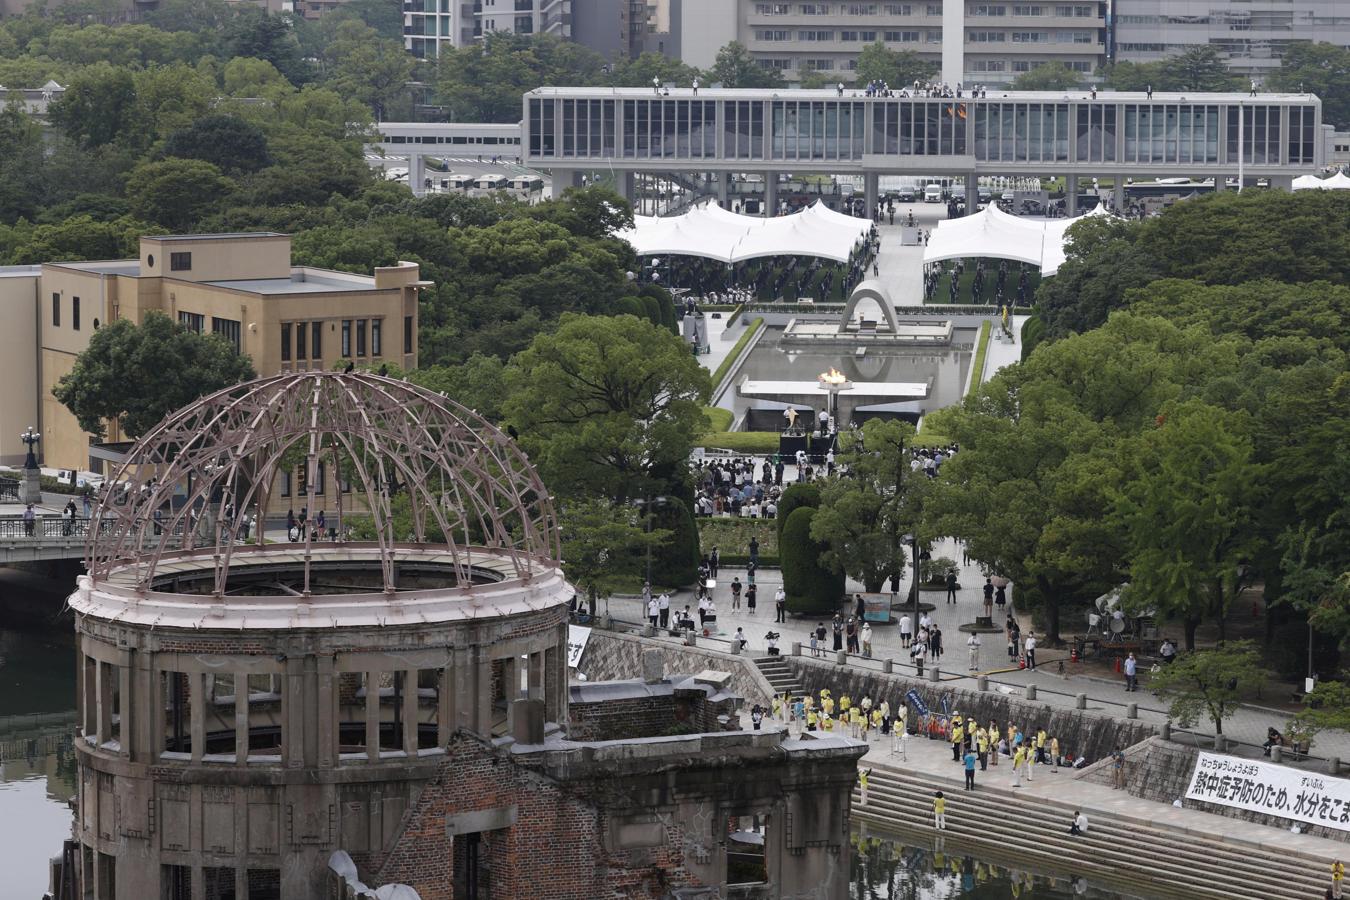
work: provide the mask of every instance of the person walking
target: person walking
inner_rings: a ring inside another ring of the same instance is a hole
[[[1035,652],[1037,643],[1033,632],[1029,632],[1024,643],[1024,648],[1026,659],[1027,669],[1033,671],[1036,669],[1036,665]]]
[[[946,826],[945,814],[946,806],[946,801],[942,791],[935,791],[933,803],[934,821],[936,830],[945,830]]]
[[[965,773],[965,790],[974,790],[975,784],[975,768],[977,760],[977,754],[969,747],[963,757]]]
[[[776,623],[785,623],[786,609],[786,594],[784,589],[781,585],[775,592]]]
[[[954,605],[957,601],[957,594],[956,594],[958,583],[957,577],[954,570],[949,570],[945,578],[946,594],[946,602]]]
[[[1137,661],[1133,652],[1130,652],[1125,660],[1123,668],[1127,693],[1137,690]]]
[[[981,645],[981,640],[978,634],[973,632],[967,639],[967,644],[969,656],[969,663],[968,670],[973,672],[978,670],[978,658]]]
[[[1111,754],[1113,775],[1113,789],[1124,789],[1124,771],[1125,755],[1119,746],[1116,746]]]

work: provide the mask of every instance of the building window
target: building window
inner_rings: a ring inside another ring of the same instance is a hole
[[[305,360],[308,346],[307,323],[300,322],[296,324],[296,359],[301,360]]]
[[[374,357],[382,357],[382,319],[373,319],[371,322],[371,355]]]
[[[212,333],[223,337],[238,353],[241,349],[241,323],[237,320],[231,320],[212,316]]]
[[[72,329],[78,332],[81,328],[81,306],[79,296],[72,297]]]
[[[317,321],[312,323],[311,328],[312,343],[311,352],[311,358],[316,361],[322,359],[322,328],[323,322]]]
[[[291,323],[283,323],[281,326],[280,357],[283,362],[291,361]]]
[[[367,319],[356,320],[356,357],[365,357],[367,348],[366,338],[367,336]]]
[[[53,327],[60,327],[60,294],[55,292],[52,295],[52,323]]]
[[[283,471],[280,475],[280,493],[282,497],[290,497],[292,493],[292,474],[288,471]]]
[[[199,334],[203,333],[204,329],[205,319],[204,315],[181,311],[179,312],[179,324],[186,329]]]
[[[343,320],[341,331],[341,356],[348,359],[352,356],[351,347],[351,334],[352,320]]]
[[[170,256],[170,265],[171,271],[190,271],[192,267],[192,254],[189,252],[173,252]]]
[[[404,316],[404,353],[409,354],[413,353],[413,316]]]

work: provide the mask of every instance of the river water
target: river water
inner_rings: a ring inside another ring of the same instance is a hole
[[[48,860],[60,851],[62,840],[69,835],[72,818],[68,803],[75,790],[75,764],[70,738],[74,725],[75,678],[69,616],[56,619],[48,627],[20,631],[0,628],[0,809],[0,900],[39,900],[47,887]],[[935,900],[949,898],[1041,900],[1122,900],[1127,896],[1064,873],[1055,873],[988,859],[989,854],[927,835],[884,834],[860,827],[853,837],[851,897],[857,900]]]

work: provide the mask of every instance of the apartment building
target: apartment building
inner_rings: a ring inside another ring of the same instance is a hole
[[[1234,72],[1258,78],[1280,67],[1284,49],[1293,42],[1323,41],[1350,48],[1350,4],[1342,0],[1256,0],[1217,2],[1210,0],[1115,0],[1113,18],[1114,58],[1134,62],[1151,62],[1180,54],[1195,46],[1212,46],[1226,58]]]
[[[13,388],[0,407],[0,461],[9,463],[23,454],[16,437],[29,424],[42,432],[45,466],[96,471],[107,456],[50,392],[102,324],[122,317],[139,322],[148,311],[160,311],[194,332],[217,334],[250,358],[260,376],[298,370],[329,369],[346,359],[358,364],[389,362],[404,368],[416,367],[418,292],[429,284],[419,279],[419,267],[411,262],[377,270],[369,276],[291,265],[291,241],[289,235],[265,233],[143,237],[137,260],[52,263],[0,269],[0,308],[16,328],[4,336],[7,383]],[[112,422],[104,438],[112,443],[124,439]]]
[[[436,58],[445,48],[469,46],[487,34],[496,32],[522,34],[552,33],[570,39],[573,0],[403,0],[405,47],[416,56],[423,58]]]
[[[1106,3],[1089,0],[1063,0],[1056,2],[970,2],[966,0],[860,0],[672,0],[672,30],[678,30],[681,55],[688,64],[708,68],[721,47],[733,40],[743,43],[762,65],[779,70],[791,82],[812,71],[846,83],[854,81],[858,53],[869,44],[881,42],[891,49],[914,51],[941,64],[942,80],[992,84],[1005,83],[1041,64],[1058,61],[1088,75],[1106,59]]]

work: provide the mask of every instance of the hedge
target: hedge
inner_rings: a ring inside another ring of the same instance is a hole
[[[986,320],[981,326],[976,351],[972,365],[972,372],[969,389],[966,396],[971,397],[975,395],[982,382],[983,373],[986,362],[992,326],[991,320]]]
[[[713,388],[712,393],[715,398],[724,380],[750,340],[764,325],[763,317],[758,317],[750,322],[746,330],[737,341],[731,351],[713,373],[711,380]]]
[[[757,538],[761,560],[767,556],[777,557],[779,553],[779,530],[775,519],[766,519],[725,517],[700,517],[698,521],[701,545],[709,551],[715,546],[719,549],[719,556],[725,561],[730,555],[740,558],[748,558],[751,537]]]
[[[767,455],[777,452],[779,448],[779,434],[775,432],[716,432],[704,434],[697,443],[707,449],[728,451],[732,453],[762,455]]]
[[[819,508],[821,497],[819,488],[815,483],[805,482],[790,485],[783,493],[778,506],[777,518],[778,545],[781,549],[785,524],[793,511],[800,507]]]
[[[845,588],[844,575],[832,573],[820,565],[819,558],[825,547],[810,537],[811,523],[816,511],[813,507],[799,507],[786,520],[780,545],[781,568],[788,611],[798,615],[828,614],[836,611]]]
[[[696,582],[698,566],[701,557],[699,531],[689,508],[680,498],[671,496],[663,504],[653,505],[652,525],[655,530],[667,529],[673,532],[662,546],[653,550],[652,559],[652,581],[654,585],[682,587]]]

